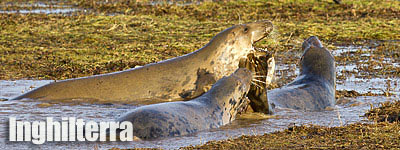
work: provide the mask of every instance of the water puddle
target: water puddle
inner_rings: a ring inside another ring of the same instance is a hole
[[[348,103],[342,103],[337,105],[335,110],[329,110],[321,112],[303,112],[292,110],[280,110],[271,119],[239,119],[228,125],[221,128],[200,132],[196,134],[187,136],[151,141],[117,142],[47,142],[42,145],[35,145],[28,142],[7,142],[8,130],[8,117],[14,117],[26,121],[44,120],[48,117],[52,117],[56,120],[61,120],[61,117],[74,117],[88,121],[111,121],[128,111],[137,107],[132,105],[114,104],[115,105],[87,104],[51,103],[50,105],[41,105],[44,103],[30,100],[12,101],[0,101],[0,149],[29,149],[33,148],[44,149],[91,149],[96,146],[101,149],[116,147],[121,148],[154,147],[154,148],[175,149],[183,146],[203,144],[211,140],[220,140],[237,137],[243,135],[259,135],[276,131],[281,130],[293,125],[315,124],[325,126],[340,126],[357,122],[367,122],[362,116],[372,105],[377,106],[380,102],[391,101],[400,97],[400,87],[395,85],[400,85],[400,78],[394,78],[375,76],[371,78],[365,78],[359,75],[360,71],[354,71],[361,66],[356,62],[337,62],[337,74],[347,71],[351,71],[351,74],[345,74],[345,78],[338,79],[336,88],[339,90],[356,91],[360,93],[372,93],[381,94],[385,91],[389,91],[393,94],[389,97],[383,96],[369,96],[349,97],[339,98],[351,101]],[[0,98],[9,99],[29,90],[34,87],[37,87],[53,81],[47,80],[43,81],[24,80],[10,81],[0,80]],[[340,57],[344,54],[360,51],[360,47],[354,47],[343,47],[333,51],[334,55]],[[293,64],[277,66],[277,71],[287,74],[294,74],[294,71],[298,70]],[[364,49],[368,52],[373,51],[370,49]],[[388,60],[390,63],[394,60]],[[349,105],[354,103],[358,105]]]
[[[74,8],[59,8],[55,9],[41,9],[25,10],[16,10],[4,11],[0,10],[0,13],[16,13],[27,14],[31,13],[44,14],[66,14],[75,12],[79,10],[80,9]]]
[[[41,2],[29,3],[12,3],[12,2],[1,5],[0,4],[0,8],[13,8],[14,6],[14,10],[0,10],[0,13],[13,14],[15,13],[28,14],[32,13],[37,14],[68,14],[82,10],[74,7],[70,5],[61,5],[57,4],[57,2],[52,1],[45,3]]]
[[[1,5],[0,6],[0,13],[12,14],[16,13],[25,14],[31,14],[29,13],[38,14],[70,14],[75,12],[82,11],[83,10],[70,5],[64,5],[60,4],[56,1],[45,2],[25,3],[14,3],[12,2]],[[152,5],[175,5],[179,6],[196,5],[200,4],[203,1],[187,1],[180,0],[176,1],[150,1],[145,4]],[[101,5],[102,4],[112,4],[116,2],[110,1],[106,1],[104,2],[97,2]],[[1,10],[1,8],[11,8],[15,6],[14,10]],[[85,9],[83,11],[86,12],[90,9]],[[116,14],[112,14],[110,15],[114,15]]]

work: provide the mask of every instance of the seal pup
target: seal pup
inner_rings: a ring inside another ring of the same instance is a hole
[[[300,61],[300,73],[294,81],[280,88],[271,90],[267,93],[269,105],[274,109],[275,107],[288,108],[305,111],[320,111],[325,110],[326,107],[331,107],[335,105],[335,85],[336,81],[335,60],[331,53],[321,43],[317,37],[311,36],[303,42],[302,47],[304,51]]]
[[[214,84],[210,90],[199,97],[189,101],[168,102],[142,106],[137,108],[132,111],[125,114],[117,120],[119,122],[130,121],[134,127],[133,131],[133,135],[141,139],[148,140],[164,137],[181,136],[212,128],[216,128],[229,123],[235,119],[238,112],[244,111],[244,109],[249,102],[245,97],[250,87],[252,76],[252,72],[245,68],[239,68],[234,73],[227,77],[223,77]]]
[[[66,80],[54,82],[35,89],[13,99],[22,99],[24,98],[46,100],[69,100],[73,99],[82,100],[91,100],[103,102],[143,102],[147,100],[152,100],[156,102],[167,100],[171,101],[191,99],[200,95],[207,91],[215,82],[224,76],[228,76],[238,68],[239,59],[246,57],[248,53],[255,51],[253,44],[267,36],[273,29],[273,24],[269,21],[260,21],[252,23],[237,25],[224,30],[215,36],[210,42],[200,49],[186,55],[159,62],[146,65],[142,67],[130,69],[123,71],[101,75]]]

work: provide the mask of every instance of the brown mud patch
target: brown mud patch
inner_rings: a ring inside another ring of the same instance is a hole
[[[368,119],[373,120],[379,122],[399,122],[400,120],[400,102],[398,99],[397,101],[381,103],[379,107],[373,108],[366,113],[365,115]]]
[[[383,123],[371,124],[354,124],[342,127],[327,127],[311,125],[296,126],[290,127],[283,131],[257,136],[252,136],[246,135],[235,139],[231,139],[220,141],[211,141],[199,146],[192,146],[181,148],[182,149],[396,149],[400,148],[399,143],[400,133],[400,125],[397,123],[393,123],[381,122]]]

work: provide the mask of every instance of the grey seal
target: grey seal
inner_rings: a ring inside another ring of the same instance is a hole
[[[300,61],[300,73],[294,81],[280,88],[271,90],[267,92],[269,106],[273,109],[276,107],[288,108],[305,111],[320,111],[325,110],[326,107],[331,107],[335,105],[335,85],[336,79],[335,60],[329,50],[324,47],[316,36],[311,36],[303,42],[302,47],[304,51]]]
[[[13,99],[25,99],[23,98],[46,100],[69,100],[73,99],[84,100],[90,100],[106,102],[143,102],[149,100],[157,102],[162,101],[174,101],[194,98],[204,93],[218,80],[224,76],[228,76],[238,68],[239,60],[246,57],[248,53],[254,51],[253,44],[267,36],[273,29],[273,24],[269,21],[261,21],[257,22],[232,26],[216,35],[210,42],[200,49],[186,55],[159,62],[146,65],[138,68],[134,68],[123,71],[106,74],[54,82],[35,89]]]
[[[244,111],[244,109],[250,101],[245,98],[250,87],[252,78],[252,74],[247,68],[239,68],[234,73],[227,77],[223,77],[214,84],[210,90],[199,97],[189,101],[168,102],[142,106],[135,109],[123,115],[117,121],[121,122],[126,121],[131,122],[134,128],[133,131],[133,135],[141,139],[147,140],[160,138],[186,135],[207,129],[216,128],[229,123],[235,119],[238,112]]]

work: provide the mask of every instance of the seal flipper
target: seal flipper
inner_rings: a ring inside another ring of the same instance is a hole
[[[195,89],[188,91],[183,92],[180,94],[181,98],[184,98],[184,100],[190,100],[200,96],[208,91],[217,80],[217,76],[216,78],[215,74],[211,73],[208,71],[204,69],[199,69],[197,72],[197,79],[195,83],[196,85]]]

